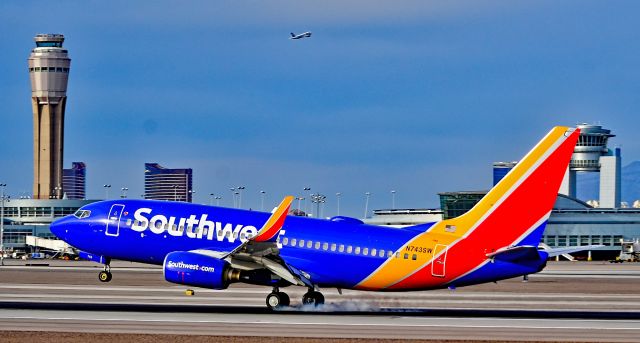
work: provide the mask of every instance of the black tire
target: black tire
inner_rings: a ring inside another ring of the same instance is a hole
[[[282,292],[278,292],[278,293],[281,298],[281,305],[279,306],[289,306],[290,304],[290,298],[286,293]]]
[[[111,281],[112,277],[112,275],[110,272],[104,271],[100,271],[98,277],[99,281],[103,282],[107,282]]]
[[[303,295],[303,299],[302,300],[303,304],[311,304],[315,306],[318,306],[324,304],[325,300],[323,295],[319,292],[315,291],[310,291]]]
[[[266,304],[271,310],[280,308],[284,306],[288,306],[290,300],[287,294],[282,292],[275,292],[269,294],[266,299]]]

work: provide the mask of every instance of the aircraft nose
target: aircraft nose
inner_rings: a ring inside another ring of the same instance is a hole
[[[68,222],[68,218],[67,217],[63,217],[52,222],[50,226],[50,230],[54,235],[60,239],[64,240],[65,238],[65,227]]]

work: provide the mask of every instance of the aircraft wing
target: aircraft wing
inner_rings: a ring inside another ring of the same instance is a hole
[[[192,252],[220,259],[224,259],[234,267],[240,269],[248,270],[266,268],[283,279],[293,284],[303,286],[314,287],[308,279],[303,273],[288,265],[277,256],[277,247],[275,241],[277,236],[283,225],[294,197],[288,195],[274,210],[269,218],[255,236],[244,242],[239,245],[231,251],[216,251],[208,249],[199,249],[191,251]]]

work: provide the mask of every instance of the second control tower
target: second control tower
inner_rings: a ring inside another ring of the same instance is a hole
[[[34,175],[33,198],[38,199],[61,199],[63,194],[63,165],[64,119],[68,78],[70,63],[67,50],[62,47],[64,36],[60,34],[37,34],[34,39],[36,46],[32,51],[28,60],[32,92],[32,104],[34,123]]]
[[[578,140],[568,169],[559,192],[575,198],[577,193],[576,180],[577,180],[576,173],[581,172],[600,172],[600,197],[599,206],[603,208],[619,208],[621,201],[621,155],[619,147],[613,150],[608,149],[607,145],[609,138],[615,137],[610,130],[606,129],[599,125],[580,124],[577,126],[581,131],[580,136]]]

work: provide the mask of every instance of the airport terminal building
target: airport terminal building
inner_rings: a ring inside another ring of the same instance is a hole
[[[54,199],[50,200],[30,199],[11,199],[4,202],[4,245],[6,250],[13,251],[30,251],[31,249],[26,244],[26,236],[34,236],[44,238],[55,238],[49,228],[50,224],[56,219],[72,214],[81,207],[98,200],[60,200]]]

